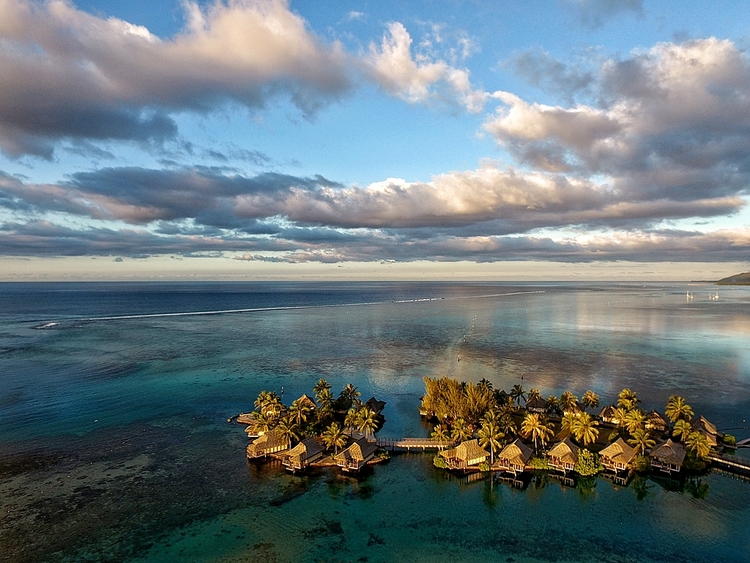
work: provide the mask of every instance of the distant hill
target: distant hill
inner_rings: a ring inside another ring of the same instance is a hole
[[[717,285],[750,285],[750,272],[745,272],[747,273],[742,273],[722,279],[717,282],[716,281]]]

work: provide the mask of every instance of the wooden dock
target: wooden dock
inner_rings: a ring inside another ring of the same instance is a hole
[[[377,438],[377,445],[381,448],[393,451],[398,449],[410,451],[413,449],[424,451],[429,450],[441,450],[452,447],[455,442],[450,440],[437,440],[430,438]]]
[[[736,472],[738,471],[748,473],[750,474],[750,460],[722,455],[723,454],[710,454],[706,457],[717,465],[727,470]]]

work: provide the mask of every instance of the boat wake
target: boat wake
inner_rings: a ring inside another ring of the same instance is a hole
[[[118,315],[78,318],[65,321],[50,321],[31,327],[40,330],[62,328],[72,323],[80,324],[101,321],[113,321],[162,318],[235,314],[314,309],[325,308],[359,307],[381,305],[389,303],[402,304],[411,304],[438,301],[448,301],[466,299],[479,299],[545,293],[543,290],[531,291],[499,293],[469,296],[440,297],[413,299],[337,304],[285,306],[229,309],[200,311],[170,312]]]

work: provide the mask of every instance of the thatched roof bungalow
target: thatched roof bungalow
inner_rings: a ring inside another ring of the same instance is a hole
[[[686,450],[682,444],[674,442],[669,438],[667,441],[654,448],[649,455],[652,468],[669,473],[676,473],[680,471],[686,455]]]
[[[715,425],[710,422],[702,416],[700,416],[692,422],[692,429],[703,434],[706,438],[708,445],[715,448],[717,446],[719,433]]]
[[[569,437],[568,437],[553,446],[546,454],[550,466],[558,470],[565,472],[574,470],[576,464],[578,460],[578,455],[579,447],[572,443]]]
[[[294,471],[303,470],[311,463],[318,460],[323,456],[324,446],[319,443],[316,438],[312,437],[304,440],[287,452],[282,462],[289,470]]]
[[[300,406],[304,406],[311,410],[316,410],[317,406],[314,400],[306,394],[302,394],[297,400],[297,401]]]
[[[526,409],[528,412],[542,414],[546,413],[546,403],[540,396],[535,394],[529,397],[526,402]]]
[[[369,408],[374,412],[379,415],[385,407],[387,403],[384,401],[379,401],[373,396],[365,402],[365,406]]]
[[[605,469],[610,470],[615,472],[627,470],[631,465],[632,461],[636,455],[636,450],[628,444],[620,437],[614,442],[603,449],[599,453],[601,462]]]
[[[465,469],[479,464],[486,461],[490,457],[490,453],[480,447],[477,439],[473,439],[462,442],[455,448],[442,451],[439,454],[445,459],[447,464],[450,469]]]
[[[601,410],[600,414],[600,418],[603,422],[611,424],[617,424],[618,422],[616,408],[614,405],[611,404],[606,406]]]
[[[668,421],[661,414],[654,410],[653,410],[647,414],[645,425],[646,430],[652,431],[665,432],[668,427]]]
[[[247,456],[249,459],[266,456],[270,454],[275,453],[289,449],[289,440],[279,430],[274,428],[270,431],[255,439],[247,448]]]
[[[502,451],[498,454],[496,463],[506,471],[514,473],[524,472],[526,465],[533,455],[532,449],[527,446],[518,438],[515,441],[505,446]]]
[[[572,415],[577,416],[584,412],[583,405],[577,401],[569,406],[561,406],[562,411],[563,415],[569,414]]]
[[[369,442],[364,438],[360,438],[344,450],[334,457],[335,463],[345,471],[357,471],[373,458],[378,448],[377,443]]]

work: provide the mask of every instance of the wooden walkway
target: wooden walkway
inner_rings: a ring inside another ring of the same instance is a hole
[[[750,438],[748,438],[737,442],[736,445],[739,448],[750,447]]]
[[[710,454],[706,457],[716,464],[726,469],[737,471],[737,470],[750,473],[750,460],[726,456],[719,454]]]
[[[391,450],[402,449],[409,451],[412,449],[419,449],[423,451],[428,450],[442,450],[453,446],[455,442],[448,440],[437,440],[429,438],[377,438],[377,445],[382,448]]]

